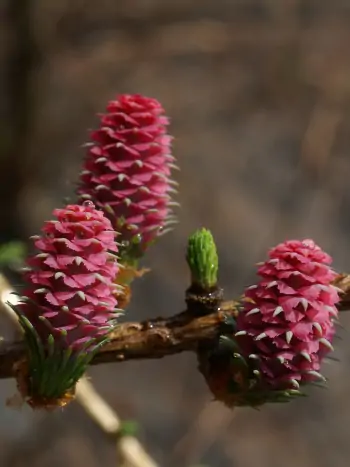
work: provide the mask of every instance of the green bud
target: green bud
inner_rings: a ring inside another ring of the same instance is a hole
[[[217,285],[218,263],[218,257],[215,243],[212,235],[210,231],[204,228],[203,228],[193,233],[189,238],[188,243],[186,259],[191,272],[192,283],[198,284],[200,286],[204,289],[210,289]]]

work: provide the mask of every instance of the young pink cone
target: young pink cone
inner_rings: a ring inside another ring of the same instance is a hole
[[[227,329],[220,338],[218,346],[198,352],[199,368],[215,398],[230,407],[239,406],[250,406],[257,407],[270,402],[287,402],[296,397],[304,396],[299,387],[308,383],[325,381],[319,370],[323,359],[332,349],[332,342],[335,332],[334,322],[339,314],[336,305],[339,301],[338,290],[331,284],[337,274],[330,268],[331,258],[325,253],[311,240],[288,241],[279,245],[271,250],[267,261],[261,264],[258,270],[261,279],[258,284],[247,288],[236,318],[228,317],[225,325]]]
[[[92,133],[78,192],[82,199],[90,199],[100,208],[111,221],[114,228],[119,233],[117,241],[121,243],[120,252],[124,259],[129,256],[131,260],[141,256],[148,246],[175,221],[172,215],[172,195],[175,191],[173,187],[176,183],[171,180],[171,171],[175,167],[170,145],[172,139],[167,133],[168,120],[160,103],[155,99],[137,95],[120,95],[108,104],[106,113],[100,116],[100,128]]]
[[[250,355],[257,356],[263,385],[273,389],[298,389],[300,384],[322,381],[323,377],[319,372],[322,360],[332,349],[332,342],[335,332],[334,320],[339,316],[336,304],[340,301],[337,289],[331,284],[337,275],[330,267],[331,257],[311,240],[287,241],[270,250],[269,259],[257,269],[261,279],[258,284],[247,288],[245,293],[244,308],[238,317],[236,339],[246,357]]]
[[[28,260],[28,270],[25,275],[28,285],[23,294],[22,302],[16,309],[25,334],[29,355],[29,391],[31,398],[39,396],[45,400],[59,398],[73,386],[85,370],[94,353],[113,328],[118,315],[114,281],[119,269],[115,257],[117,250],[114,231],[109,220],[88,201],[80,205],[70,205],[54,211],[56,219],[45,223],[40,236],[34,236],[34,244],[39,252]]]

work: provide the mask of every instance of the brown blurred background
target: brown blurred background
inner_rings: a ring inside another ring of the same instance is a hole
[[[333,256],[337,270],[350,270],[350,1],[342,0],[1,0],[0,56],[1,110],[0,141],[0,240],[24,239],[37,232],[42,223],[66,196],[73,196],[84,152],[81,146],[96,123],[95,115],[119,92],[142,93],[160,99],[171,118],[175,152],[182,170],[177,176],[181,185],[179,226],[152,248],[147,260],[153,271],[135,284],[134,299],[127,316],[136,319],[181,311],[188,278],[183,256],[187,237],[193,229],[204,225],[214,232],[221,256],[221,281],[229,298],[238,295],[254,278],[254,263],[264,258],[268,247],[284,239],[311,237]],[[348,333],[343,331],[337,346],[341,362],[324,368],[330,379],[329,390],[309,390],[311,397],[285,406],[266,407],[259,412],[244,408],[231,412],[213,402],[196,368],[195,356],[185,354],[157,361],[101,366],[90,371],[97,388],[122,417],[140,422],[140,438],[162,467],[344,467],[350,464],[350,350]],[[14,381],[0,381],[0,467],[79,467],[116,466],[114,443],[105,437],[76,403],[54,414],[32,413],[27,407],[17,411],[4,407],[5,399],[15,392]],[[350,316],[342,316],[345,329],[350,323]]]

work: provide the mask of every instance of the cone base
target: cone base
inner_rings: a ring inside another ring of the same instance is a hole
[[[12,407],[13,406],[17,407],[25,403],[29,405],[33,410],[42,409],[52,411],[58,408],[62,408],[68,405],[75,397],[75,386],[66,391],[63,395],[57,398],[47,397],[39,395],[30,394],[30,378],[28,365],[27,361],[23,360],[17,365],[15,372],[19,394],[15,396],[8,401],[8,406]],[[17,397],[19,396],[21,400]]]

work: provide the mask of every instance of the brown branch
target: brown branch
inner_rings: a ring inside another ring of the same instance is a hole
[[[233,302],[226,302],[219,310],[205,316],[194,317],[187,311],[166,319],[161,318],[142,322],[121,323],[116,330],[112,333],[110,342],[102,348],[93,360],[91,364],[118,362],[135,359],[154,359],[186,351],[195,351],[199,343],[210,340],[216,337],[226,315],[235,313]],[[0,346],[0,379],[13,377],[18,363],[25,358],[25,349],[22,342],[9,343],[3,342]]]
[[[222,324],[227,316],[236,316],[235,302],[230,301],[222,304],[218,310],[203,316],[195,316],[191,313],[186,311],[169,318],[161,318],[140,322],[129,322],[120,324],[112,334],[110,342],[102,348],[94,358],[91,364],[97,364],[140,359],[156,359],[186,351],[196,351],[199,344],[204,343],[216,338],[220,332]],[[25,359],[25,349],[22,342],[9,343],[3,342],[0,346],[0,379],[8,378],[15,376],[17,364]],[[338,306],[339,311],[350,310],[350,275],[342,274],[337,277],[334,284],[342,290],[342,299]]]

